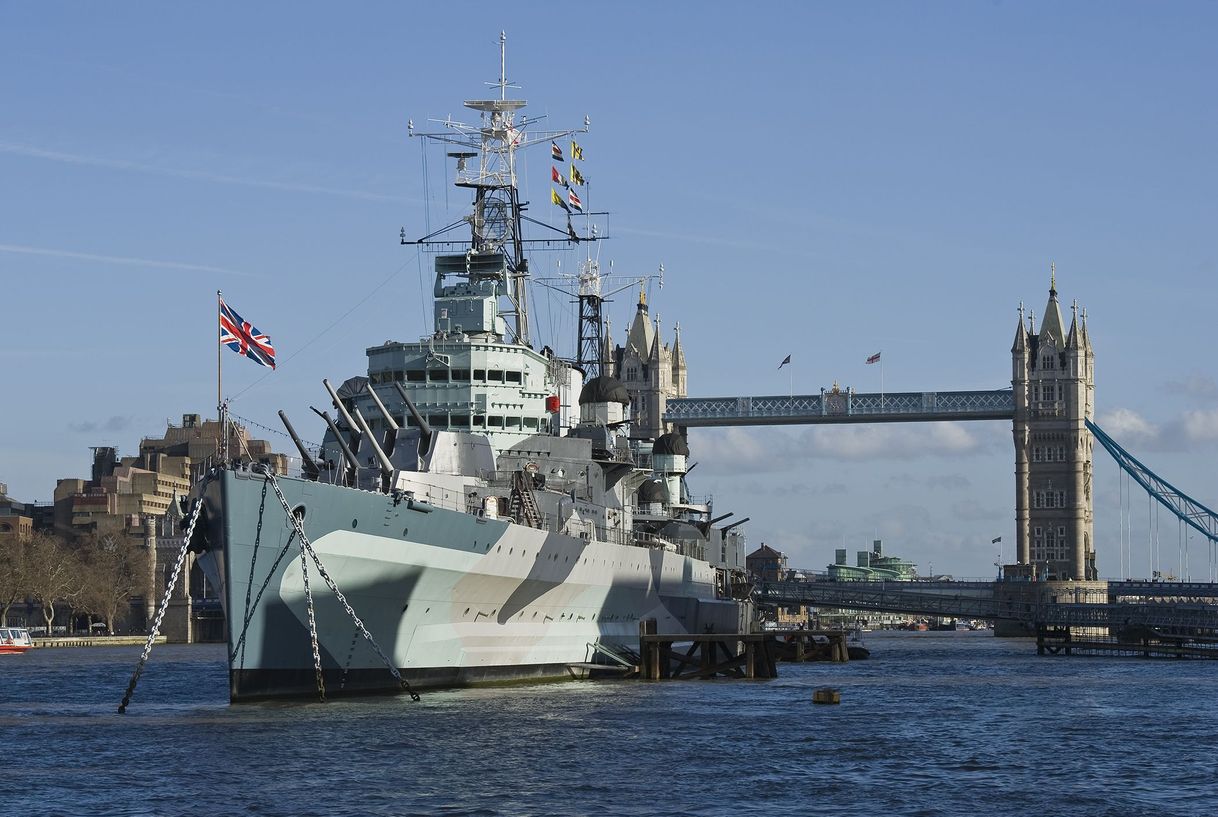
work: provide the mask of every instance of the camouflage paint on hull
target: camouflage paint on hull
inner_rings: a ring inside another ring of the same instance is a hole
[[[571,677],[570,664],[589,660],[589,645],[597,640],[636,645],[640,619],[655,618],[660,632],[685,633],[732,621],[735,605],[714,599],[715,569],[708,564],[667,550],[597,542],[393,498],[387,495],[279,476],[280,486],[293,509],[303,506],[305,531],[330,575],[386,654],[415,687],[450,686],[483,682]],[[300,555],[281,505],[260,475],[229,471],[211,483],[204,498],[209,551],[202,560],[221,592],[227,618],[230,653],[230,693],[233,700],[311,695],[316,691]],[[324,675],[329,695],[395,690],[393,678],[310,563],[309,570]]]

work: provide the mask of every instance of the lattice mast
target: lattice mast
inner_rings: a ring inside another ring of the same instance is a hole
[[[426,245],[451,244],[450,240],[434,240],[439,236],[465,223],[470,229],[468,256],[502,252],[506,261],[505,295],[510,303],[499,313],[513,318],[514,342],[531,347],[527,298],[528,262],[524,252],[525,244],[521,228],[525,206],[520,201],[517,182],[516,151],[523,148],[588,131],[587,118],[582,129],[525,132],[526,127],[539,121],[523,115],[516,122],[516,114],[528,104],[523,100],[506,98],[506,89],[520,87],[506,79],[506,34],[500,33],[500,75],[498,81],[485,84],[499,90],[499,99],[466,100],[464,106],[480,113],[480,121],[477,125],[451,120],[431,120],[443,125],[444,131],[415,133],[412,122],[408,124],[409,134],[455,146],[447,155],[457,162],[455,186],[474,190],[472,213],[460,220],[416,241],[406,241],[404,229],[401,243]],[[477,164],[472,166],[470,160],[477,158]]]

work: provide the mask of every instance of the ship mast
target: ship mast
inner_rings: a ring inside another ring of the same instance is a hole
[[[416,241],[406,241],[403,230],[402,244],[453,245],[451,239],[434,240],[439,236],[463,224],[469,224],[470,238],[465,252],[472,270],[474,257],[501,253],[504,260],[503,295],[508,301],[499,314],[513,318],[513,342],[531,347],[527,297],[528,263],[521,226],[525,207],[519,199],[516,169],[516,153],[518,149],[588,131],[587,119],[582,129],[525,132],[526,127],[539,121],[523,115],[516,122],[516,115],[527,103],[523,100],[507,98],[507,89],[520,87],[508,81],[506,74],[506,34],[500,33],[500,73],[498,81],[485,84],[500,91],[498,99],[466,100],[464,106],[480,113],[480,123],[475,125],[447,119],[437,120],[446,130],[432,133],[414,133],[412,122],[409,126],[411,136],[419,136],[456,146],[447,156],[457,160],[456,186],[474,190],[473,211],[459,221]],[[569,240],[563,231],[561,239],[553,238],[548,241]],[[469,160],[477,157],[477,167],[471,167]]]

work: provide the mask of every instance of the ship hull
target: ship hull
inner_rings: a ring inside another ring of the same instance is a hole
[[[570,678],[581,672],[570,665],[590,661],[592,643],[637,644],[639,621],[654,618],[659,632],[734,631],[739,624],[736,604],[714,598],[715,572],[710,564],[663,549],[599,542],[376,493],[285,477],[276,478],[289,506],[303,515],[303,528],[323,566],[377,644],[412,687],[421,688],[513,681]],[[204,495],[207,541],[201,563],[220,590],[226,614],[230,660],[230,695],[233,701],[317,695],[302,556],[283,507],[266,477],[246,471],[225,471],[209,485]],[[394,691],[401,688],[310,559],[308,571],[324,685],[328,696]]]

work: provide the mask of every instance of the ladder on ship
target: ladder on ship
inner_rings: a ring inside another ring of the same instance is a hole
[[[513,475],[509,510],[516,523],[538,528],[542,527],[542,516],[537,505],[531,482],[531,476],[523,470],[517,470]]]

